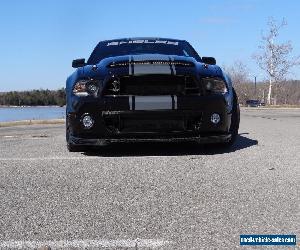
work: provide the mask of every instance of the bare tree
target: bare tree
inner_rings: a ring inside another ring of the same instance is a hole
[[[299,57],[295,58],[290,57],[290,53],[292,52],[293,48],[290,41],[282,43],[276,43],[276,40],[279,35],[279,32],[281,28],[287,25],[287,23],[283,18],[282,22],[278,24],[273,18],[269,18],[268,23],[268,30],[267,34],[262,34],[261,44],[259,47],[259,52],[253,56],[257,62],[260,68],[266,72],[268,76],[269,80],[268,92],[267,99],[267,103],[271,105],[272,92],[272,88],[273,84],[279,81],[284,79],[287,74],[290,73],[290,69],[295,65],[299,64]]]
[[[233,83],[233,84],[238,85],[242,84],[243,83],[249,82],[249,71],[247,67],[242,61],[237,60],[230,66],[224,66],[222,67],[225,71],[230,76]]]
[[[225,72],[229,75],[232,81],[234,87],[239,98],[240,103],[244,103],[247,99],[250,99],[252,95],[252,91],[250,83],[249,74],[249,70],[247,66],[241,61],[240,60],[236,60],[233,64],[229,66],[223,65],[222,67]]]

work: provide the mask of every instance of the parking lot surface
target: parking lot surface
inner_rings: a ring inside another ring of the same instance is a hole
[[[300,109],[260,109],[242,108],[241,113],[241,125],[237,142],[229,151],[191,143],[144,143],[114,144],[84,153],[70,153],[66,150],[64,125],[37,125],[0,128],[0,249],[33,249],[48,245],[53,249],[234,249],[238,248],[250,249],[239,245],[239,234],[296,234],[299,240],[300,233]]]

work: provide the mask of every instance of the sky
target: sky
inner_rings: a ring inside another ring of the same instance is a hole
[[[184,39],[190,42],[201,56],[212,56],[216,58],[218,66],[231,66],[236,61],[241,61],[248,67],[250,75],[258,75],[258,81],[265,77],[252,58],[253,53],[257,52],[262,30],[267,30],[267,21],[270,16],[280,21],[284,17],[288,24],[280,33],[280,41],[291,41],[294,49],[292,54],[300,55],[299,11],[300,7],[300,0],[281,1],[277,0],[216,0],[212,1],[196,0],[187,1],[177,0],[132,0],[128,1],[116,0],[112,1],[90,0],[86,1],[54,0],[2,0],[0,8],[0,92],[15,90],[48,89],[56,89],[64,87],[66,79],[74,70],[71,66],[72,60],[78,58],[88,58],[93,49],[99,41],[108,39],[147,36]],[[300,66],[296,66],[290,78],[300,79]]]

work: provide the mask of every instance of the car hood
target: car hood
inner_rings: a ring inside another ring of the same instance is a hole
[[[88,65],[84,67],[83,72],[87,75],[93,77],[97,76],[98,74],[113,75],[111,74],[126,75],[164,74],[175,75],[195,75],[203,77],[208,76],[217,76],[222,77],[222,72],[220,68],[216,65],[207,65],[201,62],[196,61],[193,57],[179,56],[175,55],[153,54],[140,54],[138,55],[127,55],[111,57],[106,58],[102,60],[96,65]]]

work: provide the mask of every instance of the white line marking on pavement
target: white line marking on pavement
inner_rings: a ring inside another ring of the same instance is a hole
[[[2,139],[7,140],[5,141],[11,140],[9,141],[13,140],[17,140],[19,139],[26,140],[38,140],[45,139],[49,139],[49,137],[39,137],[41,136],[33,137],[26,137],[10,136],[3,136]],[[1,136],[0,138],[1,139]]]
[[[64,160],[93,160],[98,159],[96,160],[111,158],[115,158],[112,156],[83,156],[81,157],[39,157],[19,158],[0,158],[0,161],[42,161],[47,160],[45,161]],[[152,155],[146,156],[148,155],[134,156],[128,156],[124,155],[126,156],[115,157],[119,159],[128,158],[134,159],[149,158],[176,158],[179,156],[175,155]],[[192,155],[180,156],[182,157],[191,158],[189,157],[195,156],[199,158],[200,159],[198,155],[194,155],[190,154]]]
[[[19,158],[0,158],[0,161],[34,161],[51,160],[82,160],[95,159],[99,159],[99,157],[95,156],[88,156],[84,157],[85,156],[81,157],[43,157]]]
[[[81,249],[90,248],[96,248],[103,247],[101,248],[114,247],[135,248],[142,247],[155,248],[164,246],[172,242],[158,239],[142,239],[130,240],[126,239],[122,240],[112,240],[102,239],[100,240],[70,240],[47,241],[12,241],[14,240],[6,241],[0,241],[0,247],[1,249],[5,248],[10,249],[34,249],[39,248],[45,246],[56,248],[77,248]]]

